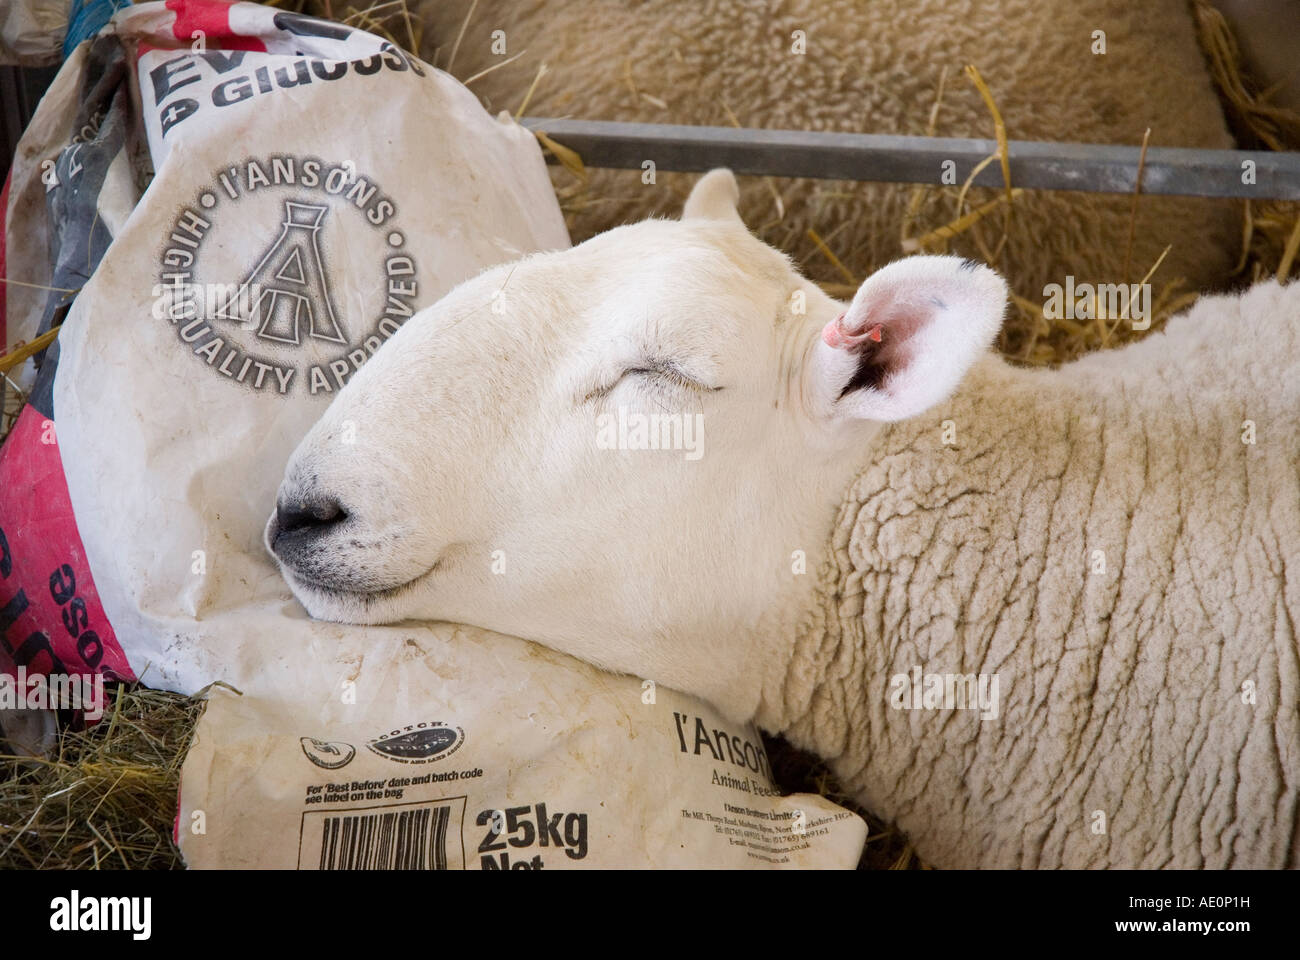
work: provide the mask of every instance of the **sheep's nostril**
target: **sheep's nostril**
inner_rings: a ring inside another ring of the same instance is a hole
[[[308,530],[322,532],[346,519],[347,514],[338,502],[331,499],[302,503],[277,504],[276,513],[277,529],[276,540],[283,535]]]

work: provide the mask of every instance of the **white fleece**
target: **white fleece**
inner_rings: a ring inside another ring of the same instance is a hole
[[[795,647],[787,680],[760,714],[760,722],[825,757],[866,806],[905,829],[922,857],[944,867],[1278,867],[1299,865],[1300,655],[1300,287],[1266,283],[1241,296],[1204,299],[1161,332],[1121,351],[1095,354],[1055,372],[1018,370],[991,356],[976,367],[950,402],[882,433],[837,516],[819,605]],[[918,665],[925,673],[990,674],[999,677],[1000,716],[982,721],[976,711],[893,709],[887,684]],[[942,443],[943,421],[955,428],[955,444]]]

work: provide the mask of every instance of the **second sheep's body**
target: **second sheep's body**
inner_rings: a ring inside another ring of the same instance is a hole
[[[1152,146],[1233,148],[1186,0],[1012,0],[993,4],[976,0],[823,0],[817,3],[757,4],[744,0],[571,3],[564,0],[475,0],[440,1],[418,7],[425,24],[423,56],[462,79],[482,73],[470,87],[493,112],[518,110],[541,64],[548,67],[527,104],[528,115],[596,120],[925,136],[943,67],[949,73],[934,132],[941,137],[994,138],[994,124],[988,108],[961,69],[976,64],[995,97],[1011,140],[1140,145],[1149,126]],[[1010,238],[997,263],[1019,295],[1037,301],[1044,286],[1071,277],[1090,283],[1134,283],[1173,245],[1153,279],[1157,289],[1181,277],[1189,290],[1213,288],[1227,279],[1240,253],[1241,209],[1233,201],[1147,196],[1141,200],[1131,254],[1127,253],[1132,204],[1129,196],[1027,191],[1016,199]],[[814,280],[844,281],[806,233],[812,227],[859,278],[899,256],[913,190],[911,185],[749,178],[742,184],[741,213],[761,239],[793,255]],[[694,178],[659,170],[652,184],[638,171],[591,170],[588,188],[572,200],[569,218],[575,243],[617,225],[677,213]],[[912,238],[952,220],[963,170],[952,186],[928,188],[926,205],[906,231]],[[978,227],[991,250],[1001,235],[1000,213]],[[983,258],[969,232],[953,241],[953,252]],[[999,195],[993,190],[975,190],[976,205]],[[572,177],[559,172],[557,183],[569,187]]]

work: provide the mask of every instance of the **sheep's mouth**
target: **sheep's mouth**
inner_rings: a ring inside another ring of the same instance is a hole
[[[336,622],[367,624],[390,623],[409,618],[412,611],[400,601],[441,574],[464,552],[471,549],[468,543],[458,542],[449,544],[441,550],[428,569],[407,581],[393,586],[371,589],[341,585],[338,581],[324,582],[281,562],[281,572],[294,594],[314,619]]]
[[[442,550],[427,569],[409,580],[393,585],[368,589],[363,586],[339,582],[342,578],[324,576],[302,568],[293,558],[282,555],[273,548],[278,515],[272,514],[263,533],[264,545],[277,564],[283,577],[300,601],[305,594],[318,601],[329,603],[333,606],[340,604],[358,604],[367,607],[397,598],[424,582],[444,567],[453,544]]]
[[[443,558],[441,554],[430,568],[413,578],[398,585],[370,590],[340,586],[334,582],[323,582],[306,575],[286,564],[282,564],[282,572],[295,590],[305,588],[326,599],[355,601],[367,605],[395,599],[432,576],[443,565]]]

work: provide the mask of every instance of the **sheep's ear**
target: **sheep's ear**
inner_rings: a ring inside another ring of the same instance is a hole
[[[1007,296],[1006,284],[993,270],[972,261],[946,256],[916,256],[892,263],[866,279],[844,314],[824,326],[814,352],[814,383],[822,409],[827,415],[896,422],[916,415],[949,397],[976,359],[989,348],[1001,325]]]
[[[684,206],[683,219],[697,218],[742,221],[737,208],[739,200],[739,190],[734,174],[727,168],[716,168],[703,176],[694,186]]]

